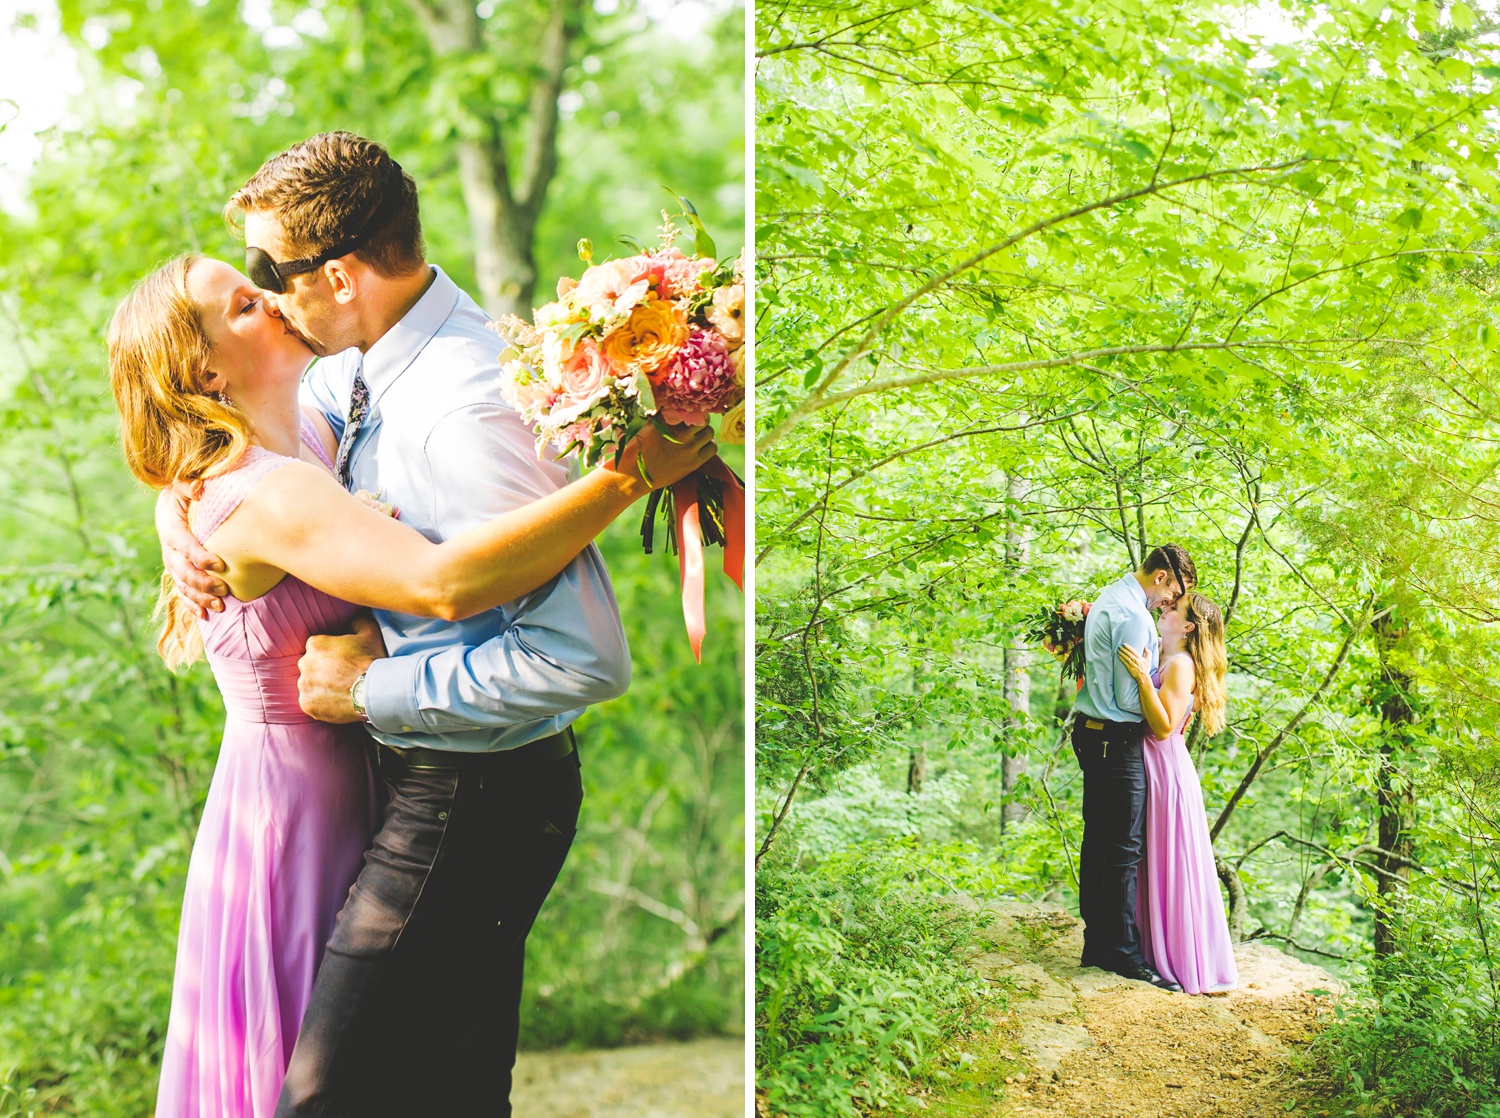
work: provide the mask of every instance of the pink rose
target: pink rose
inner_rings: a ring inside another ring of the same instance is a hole
[[[605,367],[594,339],[586,339],[578,342],[570,356],[559,368],[560,403],[564,409],[575,410],[574,415],[580,414],[597,402],[604,392],[604,379]]]

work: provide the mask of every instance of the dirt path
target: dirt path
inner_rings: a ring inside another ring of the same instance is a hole
[[[578,1052],[521,1052],[518,1057],[513,1096],[514,1111],[521,1118],[730,1118],[741,1118],[745,1110],[745,1041],[735,1038],[713,1038],[686,1043],[649,1045]]]
[[[990,950],[977,961],[983,973],[1011,988],[1010,1008],[995,1020],[995,1032],[974,1046],[982,1053],[957,1074],[952,1087],[922,1099],[925,1109],[941,1114],[992,1115],[996,1118],[1272,1118],[1286,1115],[1295,1080],[1288,1058],[1316,1032],[1318,1016],[1330,1009],[1337,982],[1328,973],[1261,944],[1237,946],[1240,988],[1225,995],[1190,997],[1076,966],[1082,946],[1081,923],[1070,913],[1051,905],[997,904],[994,925],[985,933]]]

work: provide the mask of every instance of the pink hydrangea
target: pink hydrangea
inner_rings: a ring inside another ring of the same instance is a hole
[[[731,405],[740,389],[736,383],[724,340],[718,333],[694,329],[679,353],[650,378],[658,410],[667,423],[706,424],[708,414],[721,411]]]

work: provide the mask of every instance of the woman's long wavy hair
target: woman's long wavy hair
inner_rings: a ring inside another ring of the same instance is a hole
[[[157,491],[177,481],[209,478],[234,463],[248,447],[252,429],[248,418],[225,399],[204,387],[211,353],[198,308],[188,293],[187,275],[200,256],[186,255],[173,259],[139,282],[116,310],[108,330],[108,354],[111,385],[121,420],[121,436],[125,459],[134,476]],[[164,570],[155,615],[161,622],[157,651],[172,670],[200,658],[203,648],[196,616],[176,592],[171,578]]]
[[[1186,596],[1185,619],[1195,626],[1186,634],[1185,647],[1195,666],[1193,691],[1196,711],[1206,734],[1212,736],[1220,732],[1226,724],[1226,688],[1227,660],[1224,619],[1219,607],[1210,599],[1197,591],[1189,591]]]

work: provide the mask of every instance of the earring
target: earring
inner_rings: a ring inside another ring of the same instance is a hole
[[[214,398],[221,404],[225,406],[231,406],[232,402],[228,394],[222,391],[213,393]]]

